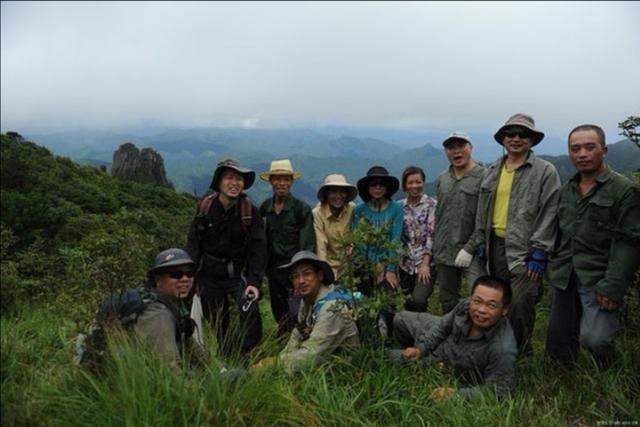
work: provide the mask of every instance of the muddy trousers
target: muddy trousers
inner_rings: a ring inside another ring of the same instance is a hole
[[[507,263],[504,239],[492,234],[489,257],[489,267],[490,273],[510,283],[512,290],[512,300],[507,317],[508,317],[516,339],[519,355],[530,355],[532,351],[531,342],[536,316],[535,307],[542,296],[542,287],[540,282],[530,280],[527,275],[527,270],[524,265],[515,267],[511,272]]]
[[[615,354],[614,339],[620,329],[619,310],[609,311],[601,309],[597,302],[594,287],[587,288],[581,285],[576,275],[573,271],[568,286],[564,291],[553,287],[551,293],[552,299],[551,310],[546,342],[545,355],[553,360],[568,364],[575,360],[580,345],[586,348],[593,357],[597,365],[602,369],[606,368],[613,362]]]
[[[242,309],[242,302],[244,294],[244,283],[239,279],[237,286],[227,287],[223,290],[217,287],[215,283],[208,284],[202,287],[200,293],[203,306],[203,312],[210,322],[216,333],[218,345],[222,353],[229,356],[239,353],[245,355],[258,345],[262,337],[262,323],[258,303],[254,302],[246,313]]]

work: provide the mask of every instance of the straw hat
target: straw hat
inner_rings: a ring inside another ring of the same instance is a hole
[[[355,199],[358,193],[356,186],[348,183],[345,176],[341,174],[331,174],[326,176],[322,185],[319,189],[317,195],[317,197],[323,204],[326,200],[326,196],[327,190],[332,187],[337,188],[343,188],[347,190],[348,196],[347,203]]]
[[[534,119],[530,116],[525,114],[518,113],[510,117],[502,127],[498,130],[494,136],[495,140],[501,145],[503,145],[504,131],[509,127],[516,126],[520,126],[525,128],[532,132],[532,146],[536,145],[545,137],[544,133],[540,131],[535,128],[535,123]]]
[[[260,173],[260,178],[265,181],[269,181],[272,175],[288,175],[292,176],[294,180],[302,177],[301,173],[294,171],[290,159],[282,159],[280,160],[275,160],[271,162],[269,171],[267,172]]]

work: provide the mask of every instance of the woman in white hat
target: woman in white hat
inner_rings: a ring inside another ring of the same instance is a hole
[[[320,259],[328,262],[332,269],[335,277],[339,277],[341,262],[341,248],[337,240],[346,233],[349,229],[355,207],[353,201],[357,195],[357,188],[346,180],[345,176],[340,174],[330,174],[325,177],[323,184],[318,191],[317,196],[319,202],[313,210],[314,226],[316,238],[316,252]]]

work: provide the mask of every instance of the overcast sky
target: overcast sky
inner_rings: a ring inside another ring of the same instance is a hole
[[[617,122],[640,111],[640,2],[556,3],[363,3],[121,3],[1,2],[1,129],[123,128],[147,123],[186,127],[212,125],[258,127],[307,126],[342,123],[416,129],[444,129],[493,130],[513,112],[530,112],[543,130],[563,136],[577,123],[596,122],[614,134]]]

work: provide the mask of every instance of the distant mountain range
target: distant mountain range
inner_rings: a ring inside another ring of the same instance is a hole
[[[200,195],[206,191],[217,162],[226,157],[233,157],[258,172],[267,171],[271,160],[281,158],[290,158],[295,168],[303,173],[302,179],[296,182],[293,189],[294,194],[312,204],[316,204],[316,192],[324,177],[330,173],[344,173],[352,184],[366,174],[369,167],[376,164],[387,167],[390,173],[398,177],[406,166],[415,165],[424,168],[427,180],[426,191],[432,194],[435,188],[433,181],[449,165],[439,144],[443,136],[432,136],[420,146],[416,147],[416,135],[409,145],[389,138],[387,133],[384,140],[362,136],[341,135],[306,129],[249,129],[227,128],[168,129],[157,134],[138,136],[125,133],[85,132],[24,135],[28,138],[52,150],[55,154],[67,156],[81,163],[97,165],[110,163],[114,152],[122,142],[130,141],[140,148],[152,147],[163,156],[168,177],[177,189]],[[630,141],[624,140],[609,146],[608,162],[614,169],[628,174],[640,169],[640,151]],[[500,147],[483,139],[492,140],[492,135],[476,138],[485,142],[474,144],[474,156],[482,160],[495,159],[500,153]],[[541,155],[556,166],[564,182],[575,170],[566,155],[557,156]],[[249,194],[258,203],[270,195],[270,186],[258,178]]]

